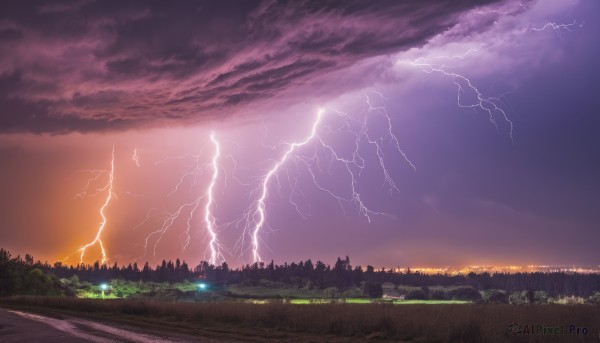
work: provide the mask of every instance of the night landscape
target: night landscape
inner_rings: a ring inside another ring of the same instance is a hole
[[[600,142],[598,41],[600,4],[595,0],[519,1],[470,0],[286,1],[267,0],[193,1],[32,0],[0,2],[0,342],[600,342]]]

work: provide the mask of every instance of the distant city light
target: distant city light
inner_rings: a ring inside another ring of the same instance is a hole
[[[207,287],[208,286],[204,283],[200,283],[199,282],[198,287],[200,290],[205,290]]]

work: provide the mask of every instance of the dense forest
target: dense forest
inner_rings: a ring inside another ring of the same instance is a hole
[[[371,267],[352,266],[348,257],[344,259],[338,258],[333,267],[320,261],[313,263],[310,259],[296,263],[277,265],[273,263],[257,263],[233,269],[225,263],[219,266],[214,266],[204,261],[192,268],[184,261],[164,261],[159,265],[153,267],[146,263],[141,267],[137,264],[119,265],[115,264],[111,266],[97,262],[92,265],[83,265],[69,266],[59,262],[51,264],[35,261],[31,255],[13,257],[7,250],[0,249],[0,296],[15,294],[63,294],[65,291],[58,280],[75,276],[80,280],[95,283],[107,282],[114,279],[151,282],[173,282],[205,280],[216,285],[223,284],[250,283],[265,280],[300,287],[324,288],[335,287],[342,289],[356,286],[367,283],[374,284],[388,282],[398,285],[426,287],[437,286],[467,286],[479,290],[501,289],[509,293],[517,291],[544,291],[552,297],[565,296],[588,297],[600,289],[600,275],[557,272],[553,273],[488,273],[460,275],[437,274],[431,275],[414,272],[396,272],[392,270],[376,269]]]

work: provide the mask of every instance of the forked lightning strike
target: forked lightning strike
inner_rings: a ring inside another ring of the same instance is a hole
[[[102,219],[96,235],[93,241],[79,248],[77,252],[80,252],[80,263],[83,263],[83,260],[86,249],[98,243],[100,247],[102,256],[101,263],[105,264],[108,260],[107,254],[101,237],[102,233],[106,226],[107,222],[105,211],[114,195],[113,186],[115,166],[115,148],[113,144],[111,159],[111,171],[101,170],[94,171],[98,173],[94,178],[89,179],[86,186],[81,194],[85,194],[87,188],[91,183],[93,181],[97,180],[100,174],[108,173],[108,183],[98,191],[107,191],[107,196],[99,212]]]
[[[212,161],[212,174],[211,181],[208,188],[207,193],[208,198],[205,207],[205,218],[204,218],[207,230],[210,236],[209,247],[211,251],[211,256],[209,262],[213,265],[217,265],[217,258],[221,255],[219,249],[219,244],[217,240],[216,227],[216,220],[214,216],[211,212],[211,208],[214,202],[213,192],[215,184],[218,178],[219,170],[218,160],[220,156],[220,146],[217,140],[216,140],[214,132],[211,132],[210,138],[215,148],[215,152]]]
[[[313,124],[309,135],[299,142],[290,143],[282,156],[263,177],[259,187],[254,193],[258,193],[259,197],[244,213],[245,228],[243,233],[251,235],[252,256],[255,263],[262,261],[260,253],[260,233],[266,224],[266,201],[272,179],[277,177],[278,172],[290,161],[304,165],[307,169],[315,186],[320,190],[328,194],[338,201],[342,209],[344,209],[342,202],[353,203],[357,205],[359,213],[365,216],[370,223],[370,214],[383,214],[383,213],[369,209],[362,199],[361,193],[358,189],[358,179],[365,167],[366,161],[361,155],[360,151],[365,145],[372,147],[379,163],[379,167],[383,174],[384,184],[389,185],[391,191],[399,191],[386,166],[384,154],[384,143],[391,143],[394,149],[401,155],[403,160],[413,169],[417,169],[400,148],[400,144],[392,131],[392,122],[384,106],[374,106],[371,98],[365,93],[368,109],[362,119],[355,118],[348,114],[330,109],[338,117],[343,119],[339,128],[333,129],[328,126],[321,126],[325,110],[319,110]],[[318,151],[320,149],[329,156],[330,163],[326,173],[331,174],[332,163],[337,163],[350,178],[350,196],[343,197],[318,181],[317,172],[324,172],[319,160]],[[342,131],[349,133],[354,137],[353,150],[350,157],[345,157],[340,153],[319,134],[319,127],[326,129],[328,133],[334,133]],[[385,120],[386,132],[378,137],[373,137],[368,133],[369,119],[372,115],[379,115]],[[299,154],[298,149],[307,146],[314,141],[314,152],[312,156],[303,155]],[[290,202],[302,216],[297,205],[290,197]],[[298,183],[289,181],[294,191]],[[379,92],[371,92],[380,96],[382,96]]]
[[[269,182],[278,170],[286,161],[289,155],[299,147],[306,145],[309,142],[316,136],[317,127],[321,120],[323,112],[321,108],[318,112],[317,117],[311,129],[311,134],[302,141],[297,143],[292,143],[279,161],[274,165],[272,169],[267,172],[261,183],[260,189],[260,196],[256,203],[256,206],[254,210],[253,216],[258,216],[251,233],[252,239],[252,249],[253,259],[256,263],[262,260],[259,254],[259,239],[258,235],[265,222],[266,216],[265,203],[268,193],[268,188]]]
[[[583,27],[585,22],[577,22],[575,19],[572,23],[564,24],[566,23],[561,23],[549,22],[544,25],[540,27],[532,27],[531,29],[534,31],[543,31],[547,29],[551,29],[558,32],[567,30],[565,31],[573,32],[575,28],[579,27],[579,29]]]
[[[493,114],[498,113],[502,118],[510,126],[509,133],[510,139],[514,142],[513,132],[514,128],[514,124],[509,118],[506,112],[498,104],[501,99],[492,97],[485,97],[479,89],[472,83],[470,79],[458,73],[447,71],[445,63],[436,64],[431,61],[436,59],[443,60],[459,59],[464,60],[469,53],[479,51],[475,49],[471,49],[461,56],[440,56],[432,58],[418,58],[414,60],[403,59],[396,63],[420,67],[425,73],[432,73],[436,72],[451,77],[454,83],[457,87],[457,105],[462,108],[470,108],[474,110],[479,109],[488,113],[490,122],[498,129],[498,124]],[[476,100],[474,102],[465,104],[462,100],[461,95],[468,91],[472,92],[475,96]]]
[[[214,188],[219,176],[219,171],[220,145],[216,138],[215,134],[211,131],[210,140],[214,147],[214,153],[210,164],[200,164],[200,156],[189,154],[178,157],[168,157],[167,159],[156,162],[157,165],[171,159],[180,159],[190,157],[194,158],[190,169],[181,177],[172,191],[167,194],[168,198],[178,191],[187,178],[192,178],[194,185],[197,181],[198,177],[202,175],[205,168],[210,167],[212,171],[211,180],[206,192],[190,202],[185,203],[178,207],[175,212],[167,214],[161,226],[147,235],[144,241],[144,255],[146,254],[148,246],[153,237],[157,236],[153,246],[153,256],[156,257],[156,250],[163,237],[182,215],[186,214],[185,228],[182,234],[182,248],[186,249],[191,240],[192,221],[197,211],[201,206],[202,201],[206,198],[206,202],[204,206],[204,221],[209,238],[210,238],[208,248],[210,251],[209,263],[215,265],[224,259],[221,250],[221,246],[218,239],[216,219],[212,212],[212,208],[214,205]],[[135,227],[137,228],[148,220],[148,214],[147,218]]]
[[[489,114],[489,119],[496,128],[499,126],[494,118],[494,113],[499,114],[505,122],[509,124],[510,128],[509,134],[511,141],[514,141],[513,132],[514,126],[504,109],[499,106],[500,101],[500,97],[485,97],[479,89],[464,75],[448,71],[445,63],[434,63],[433,60],[444,60],[449,61],[457,59],[465,60],[470,53],[478,52],[478,49],[469,49],[466,53],[456,56],[451,56],[423,57],[412,60],[406,59],[399,60],[396,64],[402,64],[420,67],[424,72],[431,73],[437,72],[452,78],[454,83],[457,87],[457,103],[459,107],[477,109],[483,110]],[[530,27],[534,31],[542,31],[550,29],[554,31],[560,36],[563,31],[573,32],[576,28],[582,28],[585,22],[579,22],[575,20],[571,23],[561,23],[549,22],[540,27]],[[470,91],[474,93],[477,100],[469,104],[462,103],[461,95],[466,91]]]
[[[134,149],[132,158],[135,163],[137,167],[141,167],[141,165],[140,163],[138,154],[137,149]]]

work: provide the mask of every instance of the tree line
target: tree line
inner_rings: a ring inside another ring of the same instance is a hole
[[[398,285],[425,287],[436,286],[466,286],[479,290],[502,289],[510,294],[517,291],[544,291],[552,297],[565,296],[588,297],[600,289],[600,275],[558,272],[544,273],[540,272],[526,273],[471,273],[464,275],[436,274],[432,275],[409,271],[399,272],[386,268],[376,269],[372,266],[352,266],[349,257],[337,259],[333,267],[321,261],[313,263],[311,259],[278,265],[273,262],[249,264],[238,268],[230,268],[226,262],[216,266],[204,261],[192,268],[184,260],[165,261],[153,267],[147,262],[141,267],[136,263],[124,265],[113,264],[112,266],[96,262],[92,264],[67,265],[59,262],[52,264],[35,261],[31,255],[12,257],[8,250],[0,249],[0,296],[14,294],[30,294],[43,291],[44,287],[61,289],[57,285],[59,278],[67,278],[77,275],[79,280],[94,283],[108,282],[113,279],[150,282],[173,282],[205,280],[216,285],[240,283],[251,284],[264,280],[281,283],[292,286],[324,289],[330,287],[342,289],[368,284],[381,284],[388,282]],[[30,288],[41,288],[36,292]]]

